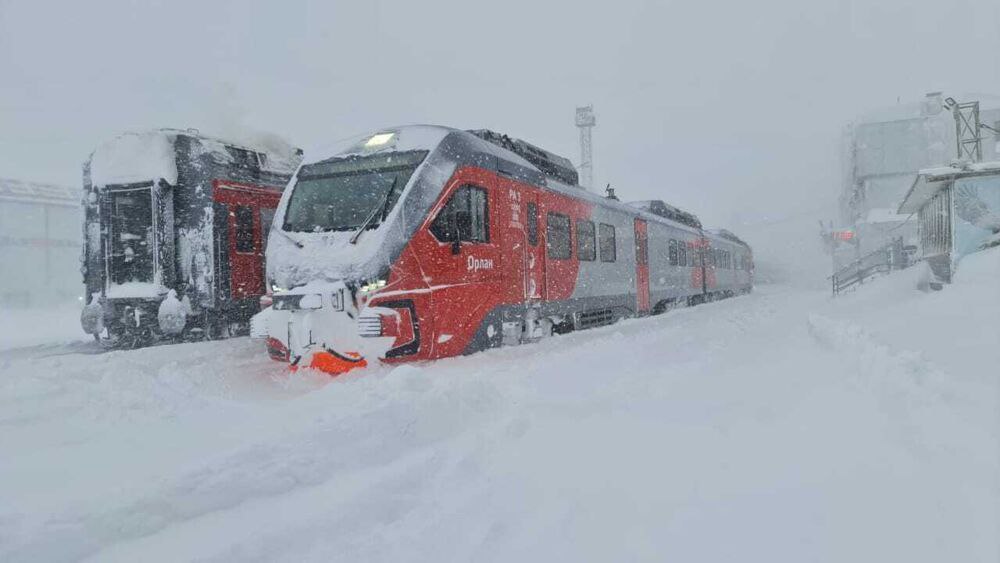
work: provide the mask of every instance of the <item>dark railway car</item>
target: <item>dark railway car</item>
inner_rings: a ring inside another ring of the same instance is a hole
[[[341,153],[320,155],[302,166],[278,208],[268,250],[268,274],[277,287],[273,307],[256,316],[254,333],[267,336],[272,357],[338,374],[374,359],[390,362],[433,359],[533,341],[558,333],[607,324],[622,318],[663,312],[675,303],[695,303],[748,291],[752,288],[752,259],[749,247],[730,234],[705,231],[696,217],[658,201],[624,204],[578,187],[576,172],[569,161],[527,143],[488,131],[462,131],[441,127],[411,126],[377,132]]]
[[[82,266],[87,302],[80,320],[85,331],[116,346],[135,346],[166,338],[217,338],[242,331],[259,307],[260,296],[266,292],[263,258],[268,231],[282,192],[301,159],[301,152],[272,136],[252,145],[204,136],[193,130],[162,129],[121,135],[94,150],[84,165],[84,242]]]

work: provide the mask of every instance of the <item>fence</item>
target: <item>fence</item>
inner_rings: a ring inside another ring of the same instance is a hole
[[[851,287],[863,284],[865,280],[884,273],[905,268],[910,264],[905,252],[902,237],[898,237],[891,242],[843,267],[831,276],[833,294],[836,295]]]

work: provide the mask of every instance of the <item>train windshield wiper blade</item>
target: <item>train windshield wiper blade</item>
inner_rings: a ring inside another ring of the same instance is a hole
[[[277,231],[288,240],[294,244],[297,248],[303,248],[304,244],[300,241],[292,237],[289,233],[285,231],[281,228],[278,228]]]
[[[396,187],[398,176],[395,176],[392,183],[379,205],[375,207],[371,213],[354,234],[349,241],[352,245],[356,244],[361,235],[370,225],[376,216],[383,215],[389,200]]]

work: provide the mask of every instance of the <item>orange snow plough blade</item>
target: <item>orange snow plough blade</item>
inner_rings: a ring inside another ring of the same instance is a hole
[[[367,362],[360,354],[353,352],[347,352],[343,354],[338,353],[331,350],[324,350],[313,353],[308,365],[291,364],[290,369],[293,373],[301,367],[305,367],[318,370],[331,375],[339,375],[358,368],[367,367]]]

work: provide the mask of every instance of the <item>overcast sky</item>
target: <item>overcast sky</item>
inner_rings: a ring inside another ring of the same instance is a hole
[[[503,131],[579,161],[578,134],[573,124],[574,106],[593,103],[599,121],[595,133],[595,182],[613,184],[624,199],[660,198],[696,212],[712,224],[799,212],[833,202],[839,181],[839,135],[845,122],[865,109],[920,99],[927,91],[1000,93],[1000,3],[995,0],[882,0],[845,2],[808,0],[609,2],[519,0],[482,3],[467,0],[274,2],[219,1],[59,2],[0,0],[0,176],[79,185],[81,163],[98,143],[124,130],[164,126],[221,132],[235,125],[273,131],[306,148],[392,124],[429,123]]]

